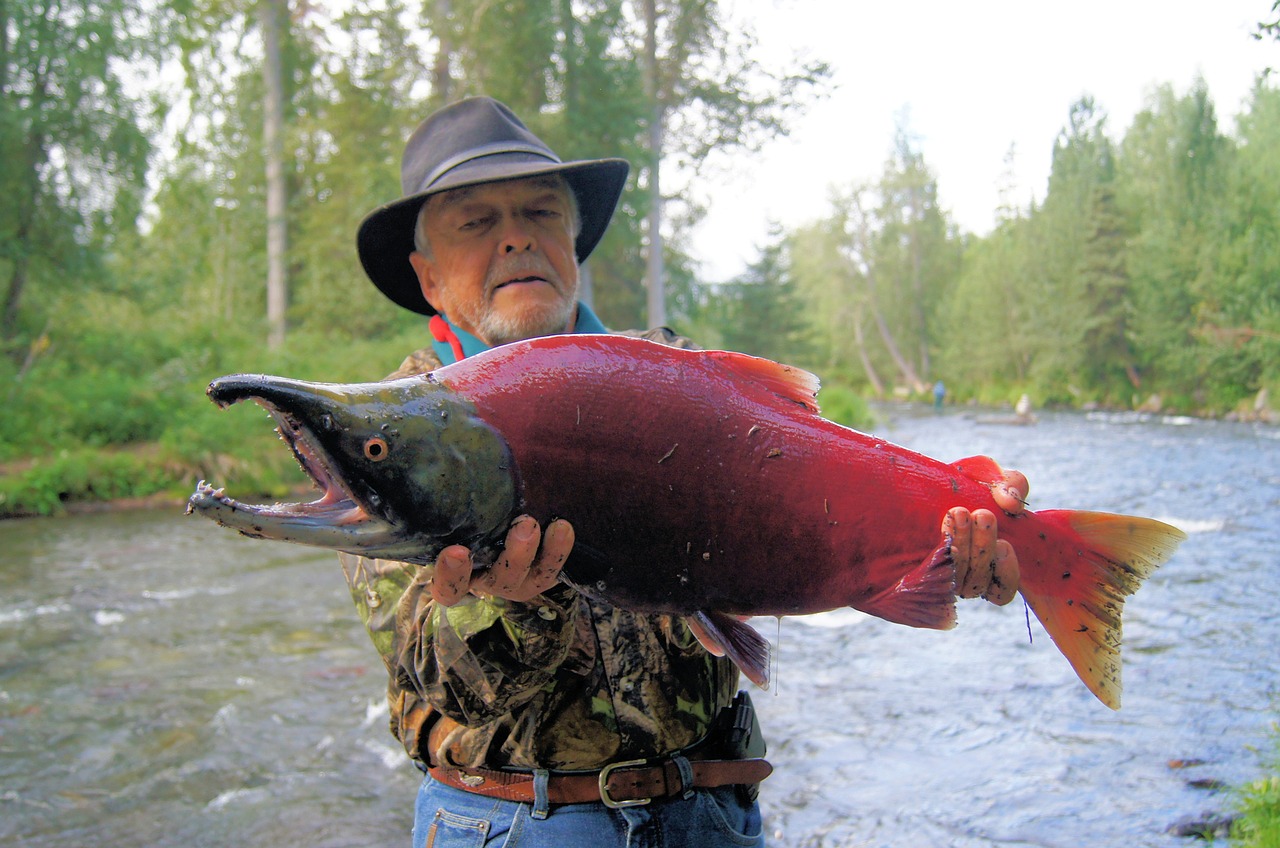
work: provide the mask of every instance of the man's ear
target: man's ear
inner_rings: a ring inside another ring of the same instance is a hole
[[[435,263],[420,251],[414,251],[409,254],[409,260],[417,276],[424,299],[438,312],[442,311],[437,299],[440,288],[435,272]]]

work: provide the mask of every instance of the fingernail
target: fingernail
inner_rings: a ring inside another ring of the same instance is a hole
[[[515,539],[522,542],[530,540],[534,535],[536,523],[532,518],[526,518],[517,522],[513,529],[513,535]]]

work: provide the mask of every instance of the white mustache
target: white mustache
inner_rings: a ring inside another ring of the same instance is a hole
[[[546,261],[540,257],[525,253],[504,260],[490,270],[486,280],[486,291],[491,293],[502,285],[514,280],[535,277],[541,278],[558,287],[559,283],[554,271]]]

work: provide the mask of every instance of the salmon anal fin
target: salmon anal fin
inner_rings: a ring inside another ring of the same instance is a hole
[[[1004,472],[1000,465],[989,456],[980,455],[959,460],[950,464],[965,476],[979,483],[987,485],[1003,482]]]
[[[733,616],[713,611],[699,611],[693,615],[707,636],[711,638],[751,681],[762,688],[767,688],[769,683],[769,666],[770,650],[768,642],[751,626]]]
[[[705,351],[704,355],[712,357],[719,363],[743,378],[766,386],[769,390],[783,398],[802,405],[814,412],[820,412],[816,397],[821,383],[817,376],[805,370],[766,359],[729,351]]]
[[[1121,683],[1120,647],[1122,639],[1121,617],[1125,598],[1138,589],[1142,581],[1171,556],[1176,548],[1187,537],[1181,530],[1153,519],[1103,513],[1062,510],[1042,510],[1035,517],[1064,530],[1074,542],[1069,549],[1071,556],[1049,568],[1023,568],[1020,590],[1048,633],[1081,679],[1100,701],[1115,710],[1120,707]]]
[[[955,565],[950,552],[950,540],[945,540],[923,562],[902,577],[897,583],[864,601],[854,604],[855,608],[888,621],[914,627],[944,630],[954,627],[956,622],[955,587]]]

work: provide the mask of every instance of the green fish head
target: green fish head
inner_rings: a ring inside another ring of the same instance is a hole
[[[462,544],[475,549],[477,566],[488,564],[520,506],[517,476],[508,446],[497,432],[477,416],[475,408],[427,375],[377,383],[345,384],[314,383],[264,375],[232,375],[212,382],[208,395],[221,406],[254,399],[271,414],[282,437],[323,495],[311,503],[262,505],[241,503],[201,481],[189,502],[188,511],[200,513],[247,535],[331,548],[355,554],[429,564],[445,545]]]

